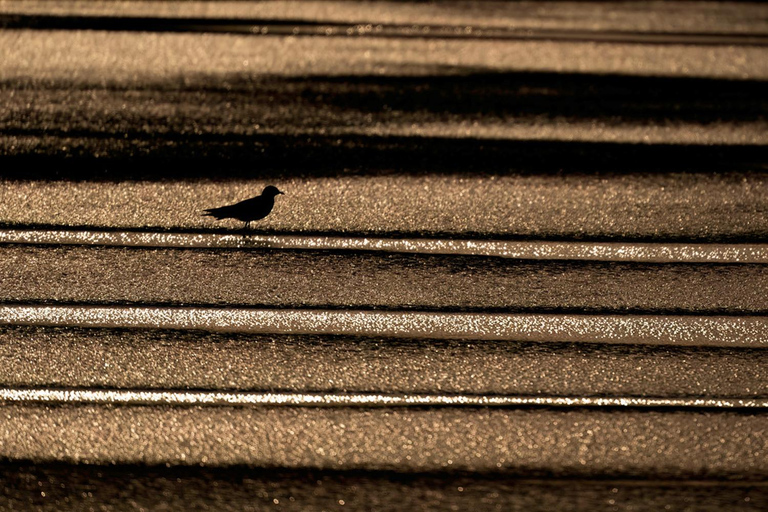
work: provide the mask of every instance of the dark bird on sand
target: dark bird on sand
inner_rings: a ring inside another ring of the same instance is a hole
[[[263,219],[270,213],[274,205],[275,196],[284,194],[275,187],[270,185],[264,188],[261,195],[231,205],[215,208],[205,210],[204,216],[211,216],[219,220],[230,218],[236,219],[245,222],[244,229],[248,229],[252,221]]]

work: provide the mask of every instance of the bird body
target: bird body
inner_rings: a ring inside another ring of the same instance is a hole
[[[206,209],[203,215],[207,216],[211,216],[219,220],[231,218],[245,222],[245,229],[250,228],[250,222],[265,218],[271,211],[274,205],[275,196],[284,194],[275,187],[270,185],[263,190],[261,195],[230,205],[216,208]]]

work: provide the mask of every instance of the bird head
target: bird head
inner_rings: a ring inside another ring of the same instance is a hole
[[[274,197],[278,195],[283,195],[284,193],[278,190],[277,187],[271,185],[266,187],[265,187],[262,193],[263,196],[267,196]]]

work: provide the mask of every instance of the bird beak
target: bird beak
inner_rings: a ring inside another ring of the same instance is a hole
[[[285,195],[285,193],[281,191],[278,190],[278,195]]]

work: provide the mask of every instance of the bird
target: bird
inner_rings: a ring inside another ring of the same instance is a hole
[[[236,219],[245,222],[244,229],[249,229],[252,221],[263,219],[270,213],[274,205],[274,200],[277,195],[285,194],[279,190],[275,186],[269,185],[264,188],[261,195],[230,205],[214,208],[204,210],[204,216],[211,216],[218,220],[229,218]]]

